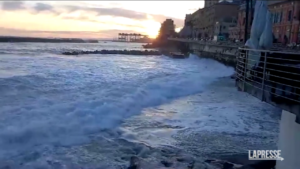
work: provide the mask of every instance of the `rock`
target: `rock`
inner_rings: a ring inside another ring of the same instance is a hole
[[[160,162],[166,167],[170,167],[174,164],[172,162],[164,161],[164,160]]]

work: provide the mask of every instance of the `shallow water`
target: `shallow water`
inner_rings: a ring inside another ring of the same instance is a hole
[[[234,70],[215,61],[192,56],[188,59],[178,60],[160,56],[87,55],[76,57],[65,57],[53,52],[56,44],[26,44],[29,50],[21,44],[7,49],[8,53],[0,55],[0,160],[19,167],[23,167],[62,168],[63,164],[74,165],[69,168],[80,167],[100,167],[104,165],[115,167],[126,166],[131,155],[138,155],[149,164],[158,165],[162,159],[170,160],[179,156],[190,156],[199,160],[213,156],[217,154],[239,153],[256,148],[264,149],[275,146],[278,129],[278,110],[244,93],[238,92],[234,86],[234,81],[227,77],[232,75]],[[67,50],[81,47],[73,44],[65,44],[56,48]],[[124,44],[117,44],[125,48],[139,48],[139,46]],[[39,50],[39,54],[32,54],[36,49],[46,45],[45,50]],[[84,44],[91,48],[103,49],[99,46]],[[105,44],[109,46],[118,46],[114,44]]]

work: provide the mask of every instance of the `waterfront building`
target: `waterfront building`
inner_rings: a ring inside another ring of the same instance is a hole
[[[299,16],[300,8],[300,2],[298,1],[292,0],[284,0],[282,1],[276,1],[269,3],[269,9],[271,13],[272,18],[273,28],[274,38],[275,38],[277,42],[285,43],[299,43],[300,39],[299,28],[299,24],[300,14]]]
[[[230,39],[229,38],[229,28],[234,27],[236,27],[237,23],[237,17],[235,16],[231,16],[233,17],[225,17],[221,18],[215,23],[214,38],[215,41],[224,40]]]
[[[236,40],[244,41],[245,28],[246,20],[246,4],[244,3],[239,6],[239,9],[237,17],[238,17],[237,21],[237,25],[234,27],[229,28],[229,39]],[[256,4],[249,2],[249,7],[248,24],[248,29],[246,30],[250,30],[251,29],[252,22],[253,18],[254,6]],[[248,33],[248,38],[250,34],[250,31]],[[251,7],[252,5],[252,9]]]
[[[209,7],[205,8],[203,14],[205,15],[203,16],[201,21],[199,21],[199,28],[203,33],[204,38],[207,38],[212,39],[214,36],[216,23],[221,21],[225,19],[226,18],[231,18],[236,17],[238,13],[239,5],[234,3],[230,3],[225,1],[226,2],[223,2],[217,3]]]
[[[268,7],[271,13],[271,17],[273,26],[272,32],[273,31],[275,42],[284,43],[300,43],[299,21],[300,17],[299,12],[300,14],[300,2],[295,0],[278,0],[276,1],[268,1]],[[245,31],[244,33],[245,28],[246,12],[246,6],[244,2],[240,7],[238,14],[238,21],[237,26],[229,29],[229,39],[235,39],[244,40]],[[253,5],[253,10],[249,10],[248,27],[248,31],[251,27],[253,18],[251,13],[255,12],[254,11],[254,2]],[[249,30],[248,35],[249,38],[250,31]]]

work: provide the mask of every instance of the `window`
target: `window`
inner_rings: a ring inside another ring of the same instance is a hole
[[[288,13],[288,21],[291,21],[292,17],[292,13],[291,9]]]
[[[281,15],[281,13],[278,13],[277,23],[280,23]]]
[[[282,22],[282,18],[283,12],[281,10],[279,22],[280,24]]]

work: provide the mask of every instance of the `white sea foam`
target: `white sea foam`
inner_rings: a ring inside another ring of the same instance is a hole
[[[93,57],[75,58],[48,57],[33,57],[3,56],[0,60],[1,71],[7,71],[12,67],[19,73],[14,76],[0,78],[0,90],[3,94],[0,98],[0,159],[8,158],[30,149],[38,150],[47,147],[73,145],[88,141],[91,135],[96,135],[105,128],[116,128],[124,119],[140,113],[142,109],[162,104],[179,97],[201,92],[208,85],[219,77],[230,76],[234,70],[215,61],[207,59],[200,59],[195,56],[182,60],[178,60],[162,57],[107,56],[103,57],[97,56]]]

